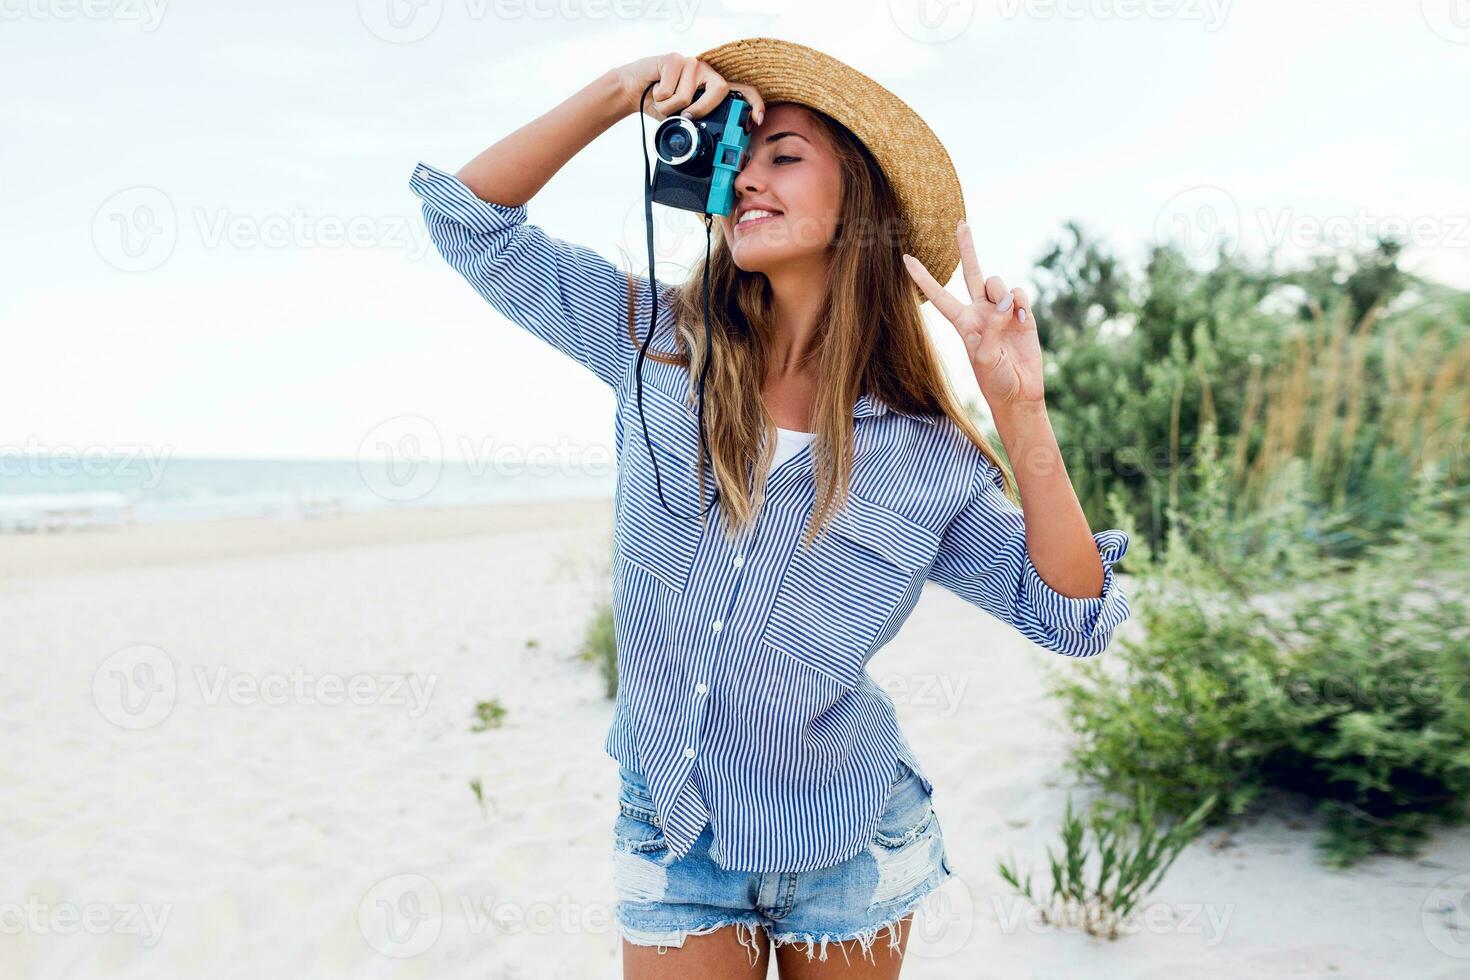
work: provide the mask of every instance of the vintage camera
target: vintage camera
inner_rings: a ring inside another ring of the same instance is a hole
[[[729,215],[734,203],[734,177],[744,165],[750,141],[750,105],[732,90],[715,109],[698,119],[675,115],[662,121],[655,133],[654,146],[657,159],[653,181],[652,200],[667,206],[710,215]],[[695,100],[704,89],[701,85],[695,92]]]

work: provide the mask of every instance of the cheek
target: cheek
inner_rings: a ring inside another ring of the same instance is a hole
[[[836,230],[840,208],[840,196],[836,189],[836,175],[813,174],[802,182],[799,192],[800,208],[805,239],[820,239],[821,245],[830,241]]]

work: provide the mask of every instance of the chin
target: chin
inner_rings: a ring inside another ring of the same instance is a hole
[[[768,273],[788,263],[796,263],[808,258],[807,253],[786,248],[768,246],[758,241],[738,242],[731,252],[731,256],[736,266],[746,273]]]

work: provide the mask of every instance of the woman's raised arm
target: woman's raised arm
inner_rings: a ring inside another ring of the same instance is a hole
[[[673,52],[641,59],[606,72],[554,108],[499,140],[462,167],[456,175],[482,200],[513,207],[526,203],[554,174],[589,143],[621,119],[638,110],[643,90],[651,82],[657,82],[646,106],[650,117],[660,120],[687,108],[695,119],[717,106],[729,89],[724,79],[704,62]],[[758,93],[751,88],[747,95],[754,113],[764,109]],[[706,88],[696,103],[692,97],[699,84]]]
[[[546,113],[499,140],[453,174],[420,162],[409,183],[422,202],[426,227],[441,256],[500,314],[574,359],[615,390],[630,371],[648,324],[631,333],[627,311],[648,308],[648,277],[624,272],[591,248],[555,238],[527,220],[527,202],[575,154],[622,117],[638,109],[640,96],[650,83],[656,84],[644,109],[659,120],[686,108],[696,117],[714,108],[729,90],[725,82],[702,62],[673,54],[646,58],[607,72]],[[654,347],[668,350],[673,328],[671,312],[661,305]],[[760,105],[758,92],[743,88],[753,107]],[[691,105],[694,89],[702,83],[706,91]]]

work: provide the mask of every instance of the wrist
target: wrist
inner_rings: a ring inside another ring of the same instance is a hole
[[[607,71],[588,86],[596,93],[603,110],[602,116],[607,125],[617,122],[634,112],[633,97],[627,90],[622,77],[621,69],[614,68]]]
[[[992,410],[992,417],[998,426],[1003,423],[1026,423],[1048,419],[1047,407],[1043,399],[1029,401],[1011,404]]]

